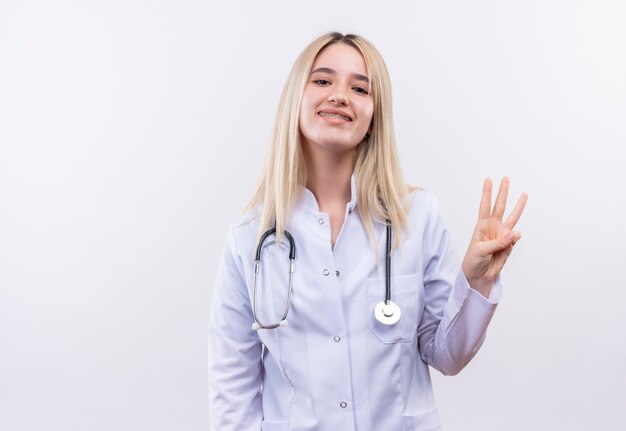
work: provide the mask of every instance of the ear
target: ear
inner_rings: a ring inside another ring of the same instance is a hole
[[[369,140],[372,132],[372,124],[369,125],[371,126],[369,126],[364,138],[367,142]]]

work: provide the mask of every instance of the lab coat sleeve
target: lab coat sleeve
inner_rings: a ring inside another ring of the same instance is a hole
[[[251,304],[243,273],[243,264],[238,255],[234,229],[230,228],[219,267],[213,294],[209,323],[208,337],[209,377],[209,418],[211,431],[257,431],[261,430],[262,408],[260,391],[262,383],[261,362],[262,348],[257,332],[251,329],[253,318]]]
[[[433,198],[429,221],[426,226],[423,239],[425,309],[418,331],[418,339],[422,360],[446,375],[456,375],[477,353],[484,340],[488,325],[492,318],[499,300],[502,288],[498,277],[493,287],[489,298],[485,298],[478,292],[470,287],[461,268],[460,261],[453,249],[447,228],[437,201]]]

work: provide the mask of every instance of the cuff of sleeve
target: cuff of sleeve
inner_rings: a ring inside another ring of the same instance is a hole
[[[458,273],[457,282],[457,287],[471,295],[477,296],[479,300],[482,300],[488,303],[493,304],[499,304],[501,297],[503,288],[500,275],[497,276],[492,287],[488,298],[485,297],[476,290],[471,287],[462,270]]]
[[[471,287],[462,270],[459,270],[459,273],[456,279],[456,284],[454,287],[454,293],[456,296],[459,303],[463,303],[468,296],[473,298],[473,300],[481,302],[486,305],[496,305],[499,303],[502,296],[502,282],[499,273],[494,281],[490,291],[489,292],[489,297],[485,298],[481,293]]]
[[[503,288],[500,275],[498,275],[494,281],[494,284],[487,299],[492,303],[496,304],[500,302],[501,297]]]
[[[452,293],[445,310],[444,315],[449,323],[455,322],[462,310],[466,310],[464,314],[468,313],[478,319],[485,318],[488,322],[494,313],[500,299],[502,288],[499,275],[495,281],[488,299],[486,298],[476,290],[471,288],[462,270],[459,270]]]

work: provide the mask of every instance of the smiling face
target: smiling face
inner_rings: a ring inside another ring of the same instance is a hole
[[[313,64],[303,95],[300,116],[300,129],[304,139],[304,143],[310,151],[316,148],[340,152],[354,150],[363,139],[370,127],[373,114],[373,101],[369,92],[370,86],[365,61],[357,49],[344,43],[336,43],[325,48],[318,54]]]

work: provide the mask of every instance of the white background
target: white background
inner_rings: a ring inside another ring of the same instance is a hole
[[[352,1],[328,2],[240,2],[118,0],[108,1],[1,1],[0,6],[0,430],[206,430],[208,422],[206,378],[206,329],[212,284],[227,227],[245,205],[258,181],[281,88],[293,61],[308,42],[325,31],[357,32],[369,38],[381,51],[392,74],[396,127],[406,180],[434,191],[444,206],[455,242],[463,250],[473,228],[483,177],[511,176],[513,197],[526,190],[531,197],[519,226],[523,236],[503,274],[506,289],[483,349],[458,377],[432,375],[445,430],[626,430],[626,304],[624,292],[626,185],[626,6],[619,0],[442,1],[396,2]]]

